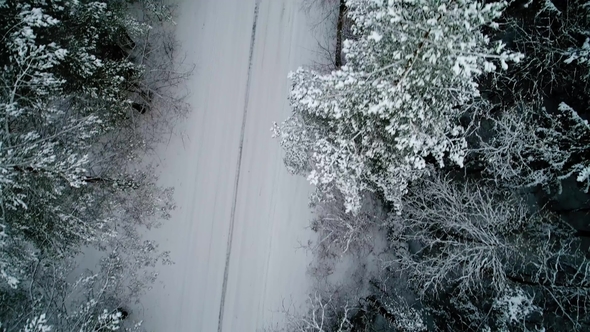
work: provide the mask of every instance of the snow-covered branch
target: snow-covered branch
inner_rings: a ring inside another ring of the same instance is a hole
[[[536,103],[521,103],[495,117],[489,119],[493,124],[491,139],[480,139],[480,148],[472,150],[486,163],[486,170],[499,185],[516,188],[541,186],[547,189],[554,187],[561,188],[560,181],[573,175],[584,187],[586,192],[590,186],[590,161],[586,156],[590,148],[590,126],[587,120],[582,119],[574,109],[562,102],[552,114],[540,102]]]

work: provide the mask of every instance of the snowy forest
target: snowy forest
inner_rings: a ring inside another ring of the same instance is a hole
[[[173,206],[171,199],[172,189],[157,187],[150,165],[142,165],[142,158],[166,131],[172,119],[187,111],[176,89],[189,72],[177,69],[171,8],[150,0],[100,2],[81,0],[0,0],[0,128],[0,331],[44,332],[49,331],[108,331],[123,330],[121,323],[128,314],[126,306],[134,301],[157,277],[152,269],[156,263],[168,263],[168,256],[151,241],[143,239],[141,232],[166,219]],[[80,268],[79,256],[94,252],[97,268]],[[124,330],[139,330],[140,323],[128,326]]]
[[[285,152],[285,165],[291,173],[306,177],[316,189],[309,204],[315,216],[310,225],[319,238],[309,245],[317,260],[311,270],[318,284],[308,299],[308,310],[302,314],[285,307],[288,322],[283,331],[590,331],[590,230],[588,223],[590,172],[589,78],[590,74],[590,4],[585,1],[538,0],[492,1],[458,0],[320,0],[336,30],[332,44],[326,45],[327,65],[300,69],[290,74],[292,115],[271,129]]]
[[[306,178],[314,189],[309,204],[313,217],[308,226],[318,237],[304,245],[315,257],[308,274],[315,280],[303,312],[285,304],[281,311],[285,324],[268,328],[287,332],[452,331],[590,331],[590,195],[590,2],[573,0],[302,0],[302,9],[323,8],[322,23],[332,25],[334,33],[323,46],[325,62],[291,71],[290,116],[273,125],[272,134],[283,151],[285,168],[294,175]],[[189,110],[182,87],[193,71],[178,54],[173,7],[156,0],[0,0],[0,332],[99,331],[144,331],[142,323],[129,318],[129,307],[151,288],[162,265],[173,264],[169,253],[143,235],[172,217],[174,188],[159,186],[157,172],[147,157]],[[256,22],[249,53],[253,57]],[[257,19],[260,1],[256,1],[254,15]]]

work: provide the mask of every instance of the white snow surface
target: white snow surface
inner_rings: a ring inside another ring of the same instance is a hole
[[[175,202],[177,206],[170,220],[161,227],[150,232],[147,236],[159,242],[161,249],[170,251],[174,265],[160,267],[158,281],[132,310],[131,318],[145,321],[143,325],[148,331],[165,332],[169,331],[242,332],[255,331],[281,321],[283,316],[278,309],[293,304],[297,307],[303,303],[311,283],[305,272],[312,256],[298,246],[313,238],[313,234],[306,228],[311,217],[307,203],[311,188],[304,178],[291,175],[285,169],[279,144],[271,136],[272,121],[283,121],[290,113],[287,99],[290,83],[287,78],[288,72],[302,65],[309,65],[318,58],[318,45],[308,17],[301,9],[299,0],[183,0],[178,9],[177,36],[187,57],[185,61],[197,64],[194,74],[187,83],[191,113],[177,127],[169,142],[159,147],[156,157],[161,185],[175,187]]]

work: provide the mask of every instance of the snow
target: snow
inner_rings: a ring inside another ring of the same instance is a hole
[[[503,317],[499,319],[506,324],[523,322],[527,316],[536,311],[540,311],[539,307],[533,305],[533,299],[520,288],[509,289],[504,296],[494,301],[493,308],[499,311]]]
[[[168,143],[158,148],[157,159],[161,185],[175,187],[176,208],[171,220],[146,235],[160,243],[161,250],[170,250],[175,265],[160,267],[158,281],[132,310],[130,318],[144,321],[143,326],[149,331],[254,331],[281,321],[280,306],[298,306],[304,302],[310,282],[305,273],[312,256],[302,249],[298,249],[314,236],[305,228],[311,219],[307,199],[312,190],[304,178],[289,174],[282,161],[282,152],[278,141],[272,139],[270,131],[273,121],[282,121],[290,115],[287,99],[290,84],[287,76],[290,71],[318,60],[317,43],[308,18],[300,9],[300,2],[291,0],[185,0],[178,7],[177,35],[186,54],[186,61],[196,63],[195,73],[187,84],[192,113],[177,126]]]

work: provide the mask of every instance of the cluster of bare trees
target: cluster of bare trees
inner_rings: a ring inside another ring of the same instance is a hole
[[[401,244],[414,243],[414,248],[407,248],[408,254],[398,249],[399,259],[392,262],[392,268],[408,277],[411,285],[426,302],[435,302],[444,299],[454,299],[460,305],[446,304],[446,309],[431,315],[436,318],[441,315],[440,322],[450,322],[465,329],[489,327],[493,329],[507,328],[511,330],[517,328],[511,325],[519,325],[530,330],[566,326],[571,330],[583,329],[588,323],[585,317],[588,310],[590,271],[584,248],[574,229],[554,214],[542,209],[534,213],[516,193],[480,183],[447,178],[436,177],[416,186],[408,198],[407,211],[392,224],[397,233],[392,240]],[[517,312],[518,320],[504,322],[499,315],[508,314],[499,312],[496,303],[506,297],[521,301],[525,298],[534,309],[529,312]],[[477,319],[454,317],[450,314],[464,315],[462,307],[466,306],[479,311]],[[485,317],[486,309],[492,313]]]
[[[532,213],[529,205],[515,192],[480,182],[454,177],[438,175],[414,185],[405,201],[406,205],[401,215],[393,214],[387,220],[392,258],[383,261],[379,271],[370,282],[369,290],[351,297],[340,298],[336,306],[332,297],[335,292],[313,296],[309,304],[311,309],[304,317],[288,316],[291,326],[288,331],[378,331],[382,329],[394,331],[456,330],[517,330],[532,331],[546,329],[584,330],[590,322],[586,318],[590,308],[590,267],[583,240],[573,227],[561,220],[558,215],[542,209]],[[320,231],[320,236],[340,231],[343,225]],[[349,238],[349,231],[341,232],[342,239],[333,241],[334,246]],[[319,316],[322,324],[316,323]],[[367,233],[357,239],[363,239]]]

